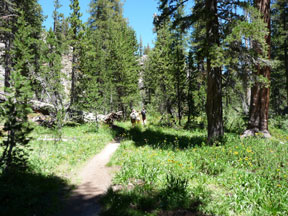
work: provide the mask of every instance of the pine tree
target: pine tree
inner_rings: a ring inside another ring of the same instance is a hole
[[[279,62],[276,67],[272,68],[271,75],[271,90],[273,97],[271,98],[271,102],[275,112],[278,114],[280,114],[284,108],[284,107],[288,105],[288,17],[288,5],[287,1],[281,0],[277,0],[272,4],[271,13],[271,34],[272,38],[271,45],[271,58]],[[286,96],[286,104],[283,103],[283,100]]]
[[[169,114],[168,124],[170,124],[170,118],[175,121],[172,109],[175,102],[176,95],[176,91],[174,83],[173,66],[173,53],[171,52],[172,46],[172,35],[170,27],[170,23],[168,19],[161,25],[157,29],[157,38],[154,49],[149,53],[150,69],[147,70],[144,78],[145,85],[148,89],[150,98],[153,92],[153,98],[156,100],[159,107],[159,111],[163,114],[165,113]]]
[[[16,11],[15,4],[12,2],[7,0],[3,0],[0,6],[0,31],[1,33],[0,40],[5,44],[4,59],[3,61],[5,69],[5,79],[4,86],[6,87],[10,87],[10,81],[9,83],[10,78],[11,68],[11,59],[10,52],[12,44],[13,39],[13,35],[15,31],[14,29],[14,25],[16,18],[15,9]]]
[[[252,88],[251,97],[251,103],[249,113],[249,118],[247,130],[244,132],[244,136],[250,135],[254,135],[255,133],[262,132],[265,137],[270,137],[270,134],[268,130],[268,113],[269,107],[270,87],[269,87],[271,68],[269,65],[261,65],[259,62],[256,67],[256,72],[255,74],[258,79],[257,79]],[[264,49],[258,42],[254,42],[253,47],[259,55],[264,55],[265,58],[270,59],[271,46],[270,21],[270,0],[255,0],[254,2],[255,6],[259,11],[263,17],[264,22],[266,25],[263,30],[268,33],[266,35],[262,40],[265,39],[266,46],[267,50]]]
[[[70,30],[71,43],[72,49],[72,64],[71,83],[70,104],[70,109],[74,105],[77,92],[76,91],[77,75],[78,77],[79,71],[79,54],[80,46],[79,48],[81,38],[83,33],[83,27],[81,19],[80,19],[82,15],[80,12],[79,0],[71,0],[70,8],[72,11],[71,16],[70,14],[69,20],[71,25]]]
[[[186,83],[187,79],[186,68],[186,55],[185,51],[187,47],[186,40],[186,35],[184,31],[179,27],[181,26],[176,26],[173,32],[172,33],[172,37],[173,43],[172,41],[173,63],[173,70],[174,84],[176,92],[176,100],[178,113],[179,125],[181,125],[181,123],[183,112],[183,107],[185,100]],[[180,17],[184,16],[184,7],[182,6],[178,7],[175,15],[175,19],[179,19]]]
[[[3,40],[5,44],[5,53],[4,57],[5,69],[5,88],[10,86],[9,79],[10,81],[11,65],[12,61],[11,57],[10,52],[13,46],[14,36],[17,30],[17,17],[20,16],[20,10],[23,15],[26,22],[30,24],[32,33],[32,41],[30,45],[33,52],[33,57],[34,61],[33,65],[34,67],[28,75],[31,80],[33,91],[37,94],[38,85],[37,80],[37,76],[39,75],[40,65],[39,61],[40,57],[40,53],[39,52],[40,48],[38,42],[41,37],[43,17],[41,7],[36,0],[25,0],[21,1],[9,0],[4,0],[1,4],[0,10],[0,17],[4,22],[2,27],[2,21],[0,25],[4,31],[4,36]]]
[[[28,114],[32,111],[28,103],[32,95],[31,92],[30,83],[26,75],[30,73],[31,67],[33,60],[33,51],[30,47],[31,43],[33,43],[32,33],[33,34],[32,28],[25,20],[23,11],[17,22],[17,30],[14,41],[14,45],[11,51],[13,62],[10,84],[12,85],[7,90],[9,93],[8,99],[3,106],[3,114],[5,123],[4,126],[4,131],[8,132],[1,145],[5,148],[0,159],[0,164],[2,168],[7,171],[12,169],[23,170],[28,167],[27,160],[27,147],[30,140],[28,136],[32,129],[32,128],[28,121]]]
[[[99,112],[103,106],[103,99],[100,94],[99,87],[99,83],[98,81],[99,77],[98,70],[99,66],[98,63],[102,61],[95,61],[95,59],[99,60],[98,57],[99,55],[100,59],[102,55],[98,52],[95,51],[94,43],[91,40],[91,33],[88,28],[85,28],[83,36],[81,42],[81,47],[79,55],[79,70],[82,72],[78,78],[79,84],[76,86],[77,90],[76,90],[78,94],[76,95],[77,107],[82,110],[94,114],[96,118],[96,130],[99,126],[97,117]]]
[[[61,61],[62,57],[62,50],[56,35],[51,27],[47,34],[46,41],[43,51],[41,61],[44,63],[41,68],[42,72],[42,77],[44,86],[44,90],[45,94],[54,108],[54,112],[50,113],[54,120],[55,126],[55,130],[57,138],[61,138],[61,129],[63,125],[64,115],[64,99],[65,101],[64,87],[62,82],[64,78],[64,76],[61,71],[62,67]]]
[[[217,10],[218,8],[217,0],[207,0],[205,1],[197,1],[197,3],[194,7],[198,7],[198,12],[195,16],[189,15],[180,17],[173,21],[173,26],[180,24],[183,28],[187,28],[191,26],[191,23],[195,22],[195,17],[204,17],[203,19],[206,24],[206,37],[204,49],[205,49],[206,64],[207,76],[207,100],[206,111],[208,122],[208,142],[212,141],[221,137],[224,133],[223,127],[222,100],[222,78],[221,69],[220,65],[211,63],[216,62],[216,55],[212,55],[219,50],[220,44],[218,12]],[[168,1],[162,0],[159,7],[161,15],[156,17],[155,24],[158,25],[168,16],[174,16],[177,10],[180,6],[184,5],[186,1],[179,0],[177,1]],[[203,15],[205,12],[205,16]]]
[[[102,0],[95,1],[92,1],[90,5],[91,9],[90,10],[91,15],[89,19],[89,27],[91,32],[90,37],[93,44],[95,56],[94,62],[90,64],[94,66],[97,77],[97,85],[99,89],[99,95],[103,100],[103,111],[104,113],[117,110],[122,110],[126,116],[127,112],[127,109],[136,103],[135,99],[138,92],[137,86],[138,80],[138,73],[137,56],[138,46],[134,31],[129,27],[122,14],[122,6],[119,0],[112,1]]]
[[[140,35],[139,49],[139,56],[142,57],[144,53],[143,52],[143,41],[141,36]]]
[[[147,46],[144,46],[144,50],[143,54],[146,55],[148,55],[151,50],[149,43],[148,42]]]

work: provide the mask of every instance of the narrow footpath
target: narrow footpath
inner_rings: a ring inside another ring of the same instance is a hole
[[[112,177],[111,172],[111,168],[107,167],[106,166],[114,152],[116,151],[120,144],[119,142],[114,142],[108,144],[105,148],[90,161],[88,163],[79,174],[81,181],[80,185],[73,191],[71,196],[67,201],[64,210],[57,215],[62,216],[97,216],[100,211],[99,200],[101,196],[105,193],[111,184]]]

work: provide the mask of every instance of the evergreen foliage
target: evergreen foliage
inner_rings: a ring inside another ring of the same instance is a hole
[[[271,7],[271,20],[272,18],[271,27],[271,32],[272,36],[271,47],[272,45],[271,55],[272,59],[277,62],[272,69],[271,76],[271,91],[273,96],[271,98],[271,104],[274,111],[278,115],[282,113],[284,109],[288,104],[288,17],[288,5],[287,1],[282,0],[274,1]],[[283,103],[284,100],[287,103]]]
[[[122,4],[117,0],[113,1],[101,0],[91,1],[90,8],[90,13],[91,15],[88,22],[89,30],[88,36],[92,45],[91,56],[95,56],[87,59],[92,63],[85,63],[92,66],[87,73],[97,77],[93,80],[97,80],[98,94],[102,99],[100,103],[102,104],[102,112],[106,113],[115,110],[122,110],[126,116],[128,113],[128,108],[137,105],[137,98],[139,98],[138,83],[138,78],[139,68],[137,60],[137,56],[138,46],[134,30],[129,27],[127,21],[123,18],[122,11]],[[82,92],[90,92],[86,89],[82,89]]]
[[[79,75],[79,60],[80,41],[82,37],[83,31],[83,27],[82,22],[80,19],[82,15],[80,12],[79,0],[71,0],[70,8],[72,12],[69,18],[70,26],[69,32],[70,38],[71,39],[70,44],[72,48],[72,65],[71,82],[70,103],[70,108],[72,108],[75,102],[75,100],[77,93],[76,91],[77,79]]]
[[[50,103],[53,105],[54,109],[53,113],[50,113],[56,125],[55,130],[60,137],[61,134],[61,129],[63,125],[64,115],[65,115],[64,110],[65,95],[64,90],[63,81],[65,78],[61,71],[62,67],[61,61],[62,57],[62,52],[59,41],[56,35],[51,28],[47,33],[46,42],[43,46],[42,61],[44,63],[42,66],[42,77],[44,85],[45,93]]]
[[[31,92],[30,83],[27,76],[31,70],[33,59],[33,51],[30,47],[32,40],[32,28],[25,20],[23,11],[17,21],[17,28],[18,30],[15,35],[14,44],[13,48],[11,52],[13,58],[13,64],[10,82],[12,86],[8,88],[9,96],[1,109],[4,122],[4,139],[1,144],[4,148],[0,161],[1,168],[2,168],[6,171],[10,171],[15,169],[23,171],[27,167],[27,155],[28,145],[30,140],[28,135],[33,130],[28,121],[28,114],[32,111],[28,102],[31,97]]]

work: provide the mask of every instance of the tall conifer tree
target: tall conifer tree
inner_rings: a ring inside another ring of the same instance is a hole
[[[70,28],[70,32],[72,51],[72,63],[71,82],[70,103],[70,107],[73,107],[75,100],[77,92],[76,91],[77,78],[79,73],[79,61],[80,43],[83,32],[83,27],[81,19],[80,19],[82,15],[80,12],[79,0],[71,0],[70,8],[72,12],[69,18],[70,24],[71,24]]]
[[[30,107],[28,103],[32,95],[31,93],[30,83],[26,75],[30,73],[33,61],[33,51],[30,46],[33,42],[33,29],[25,20],[24,12],[20,12],[20,17],[18,18],[16,26],[17,30],[15,37],[11,54],[13,60],[11,68],[12,69],[11,74],[10,87],[6,89],[10,93],[6,102],[1,110],[3,110],[2,116],[4,116],[4,131],[8,132],[1,145],[5,148],[0,159],[0,165],[7,171],[12,169],[23,170],[28,167],[27,160],[27,146],[30,140],[28,136],[32,129],[32,128],[28,121],[28,115],[31,111]]]

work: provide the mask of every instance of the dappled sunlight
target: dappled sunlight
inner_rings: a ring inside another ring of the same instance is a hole
[[[197,133],[196,135],[188,131],[184,131],[182,134],[178,131],[174,131],[171,134],[171,129],[168,131],[164,129],[151,126],[146,128],[138,127],[125,128],[118,126],[114,126],[113,128],[116,132],[117,136],[133,140],[136,146],[141,146],[148,145],[154,148],[169,149],[178,149],[182,150],[194,147],[199,146],[205,145],[207,139],[203,132]]]

